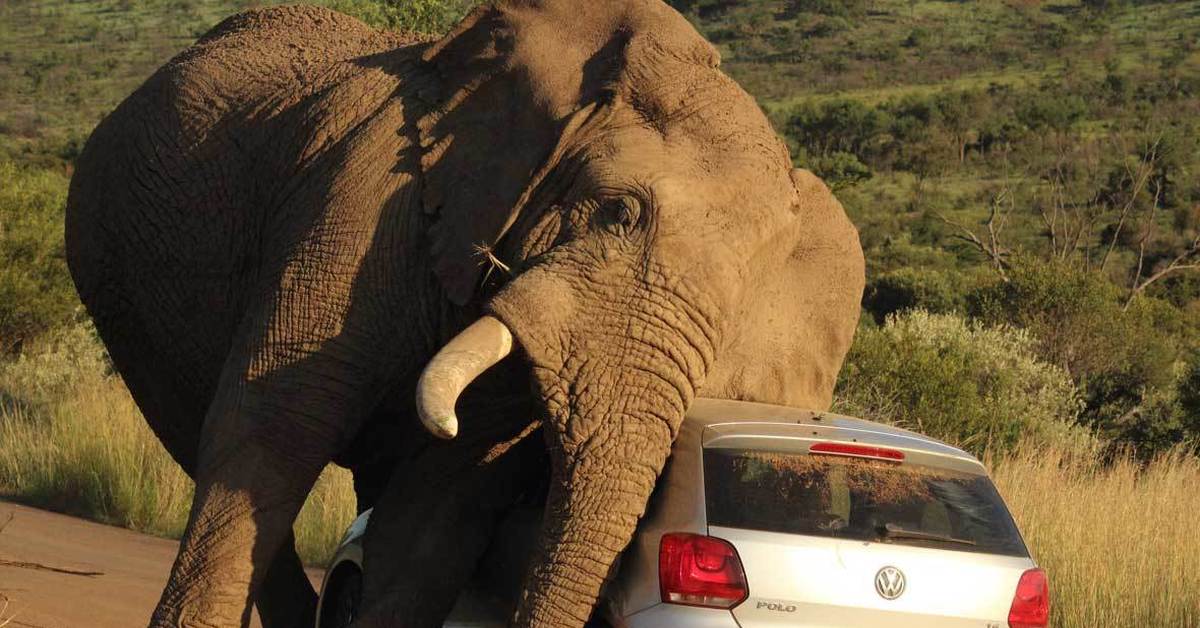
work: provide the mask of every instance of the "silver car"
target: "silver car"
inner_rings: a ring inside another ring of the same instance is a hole
[[[819,627],[852,626],[1022,628],[1047,626],[1049,612],[1048,581],[1031,557],[1012,518],[980,462],[964,451],[912,432],[851,417],[753,403],[698,399],[689,411],[669,463],[610,585],[602,592],[593,623],[634,628],[672,626],[746,628],[777,626]],[[370,512],[352,524],[323,583],[318,628],[342,628],[356,612],[362,539]],[[519,583],[521,569],[510,568],[506,574],[487,574],[480,582],[508,580],[498,586],[479,585],[463,593],[446,627],[506,626],[514,583]],[[514,565],[513,556],[527,556],[541,522],[537,508],[519,508],[500,527],[491,552],[503,554],[480,563]]]

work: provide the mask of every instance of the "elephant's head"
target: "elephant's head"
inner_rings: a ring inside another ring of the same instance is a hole
[[[793,170],[786,150],[751,97],[718,70],[719,55],[680,15],[656,0],[597,2],[515,0],[477,9],[457,29],[425,51],[425,59],[437,73],[433,112],[420,120],[426,209],[435,213],[433,269],[448,296],[460,304],[479,303],[486,315],[447,345],[427,367],[418,392],[421,417],[433,433],[455,435],[454,399],[475,375],[507,354],[514,338],[530,365],[535,392],[544,404],[545,431],[554,466],[541,554],[534,560],[517,623],[582,624],[610,567],[634,531],[686,411],[695,394],[825,408],[857,321],[865,270],[856,231],[824,184],[805,171]]]

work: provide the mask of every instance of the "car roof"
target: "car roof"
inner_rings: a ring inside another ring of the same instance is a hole
[[[949,466],[978,471],[983,467],[976,458],[961,449],[921,434],[893,426],[840,414],[751,402],[704,398],[696,398],[687,414],[683,429],[688,431],[699,430],[701,442],[704,447],[741,445],[750,442],[760,444],[765,440],[776,439],[781,442],[802,437],[809,442],[814,437],[822,440],[883,446],[935,456],[946,461]]]

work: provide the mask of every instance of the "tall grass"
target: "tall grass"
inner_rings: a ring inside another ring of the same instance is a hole
[[[178,538],[185,527],[193,493],[192,482],[173,461],[146,424],[122,383],[84,356],[89,338],[69,337],[31,350],[31,357],[18,363],[0,364],[0,494],[30,504],[162,536]],[[323,472],[294,525],[298,551],[307,564],[324,565],[354,514],[355,503],[349,471],[330,466]],[[65,360],[84,362],[89,368],[72,368]]]
[[[150,533],[176,537],[182,532],[193,493],[192,483],[157,442],[118,380],[107,378],[79,386],[66,398],[41,413],[16,404],[0,409],[0,442],[4,446],[0,461],[0,488],[28,503]]]
[[[1144,466],[1128,457],[1103,466],[1094,459],[1035,449],[993,463],[993,474],[1039,564],[1047,570],[1051,583],[1052,625],[1058,628],[1091,628],[1099,626],[1200,626],[1200,539],[1194,523],[1200,510],[1200,459],[1180,451],[1169,453]]]
[[[991,462],[993,473],[1034,554],[1051,578],[1054,627],[1065,628],[1104,626],[1200,626],[1200,537],[1191,525],[1200,509],[1200,459],[1177,451],[1144,465],[1127,458],[1103,465],[1079,448],[1031,447]],[[192,494],[192,484],[162,449],[117,377],[99,374],[85,335],[78,331],[30,351],[31,357],[14,366],[0,364],[0,492],[27,502],[118,525],[167,536],[177,536],[183,529]],[[354,513],[354,498],[348,471],[329,467],[316,485],[295,525],[299,553],[310,564],[324,564]],[[92,374],[73,372],[65,361]]]

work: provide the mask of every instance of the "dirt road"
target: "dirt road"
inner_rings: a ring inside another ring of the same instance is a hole
[[[0,533],[0,626],[47,628],[135,628],[146,625],[166,579],[176,552],[176,542],[0,501],[0,527],[9,521]],[[321,573],[312,570],[309,575],[317,587]]]

